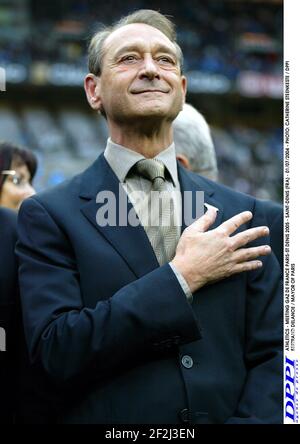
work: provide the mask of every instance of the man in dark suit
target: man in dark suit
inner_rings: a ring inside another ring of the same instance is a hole
[[[51,417],[51,408],[49,397],[42,399],[43,394],[35,392],[36,379],[34,380],[29,361],[27,348],[25,343],[20,306],[18,283],[17,260],[15,253],[15,245],[17,241],[17,213],[4,207],[0,207],[0,330],[0,391],[1,395],[0,408],[0,423],[46,423]]]
[[[49,382],[49,387],[55,386],[62,400],[58,421],[68,423],[281,423],[281,324],[281,286],[279,266],[266,243],[269,234],[264,215],[256,200],[188,172],[176,164],[175,146],[172,142],[172,122],[181,108],[185,97],[186,81],[181,74],[181,52],[176,42],[173,24],[158,12],[138,11],[107,30],[96,34],[89,45],[89,73],[84,81],[87,97],[91,107],[106,116],[110,135],[105,152],[83,173],[55,188],[27,200],[20,209],[18,254],[20,259],[19,273],[24,322],[31,359]],[[207,212],[193,223],[187,222],[185,209],[195,212],[203,191]],[[155,200],[154,191],[159,193],[164,205],[152,205]],[[123,200],[129,194],[130,202]]]
[[[0,330],[0,391],[1,395],[0,408],[0,423],[12,423],[13,419],[13,409],[15,402],[15,382],[12,372],[15,370],[13,365],[14,361],[13,322],[17,296],[17,265],[14,251],[17,238],[17,218],[16,213],[3,207],[0,207]]]

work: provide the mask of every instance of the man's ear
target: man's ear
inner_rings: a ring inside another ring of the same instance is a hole
[[[183,166],[187,169],[190,170],[192,170],[190,163],[187,157],[183,154],[178,154],[177,153],[176,158],[182,165]]]
[[[84,82],[84,86],[86,94],[87,99],[90,105],[94,110],[98,111],[101,109],[102,103],[100,91],[100,84],[99,77],[98,77],[91,73],[89,73],[85,78]]]
[[[183,76],[181,77],[182,89],[182,94],[183,100],[182,107],[186,101],[187,85],[187,80],[185,76]]]

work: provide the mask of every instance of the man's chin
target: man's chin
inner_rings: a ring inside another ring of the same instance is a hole
[[[166,117],[171,114],[172,114],[172,109],[159,101],[158,101],[152,100],[154,101],[149,101],[146,105],[140,108],[136,107],[135,112],[141,118],[146,117],[144,118],[150,117],[148,118],[155,117],[159,117],[161,118]]]
[[[157,100],[149,101],[141,106],[138,104],[135,106],[132,104],[125,109],[122,106],[122,113],[120,113],[117,119],[114,119],[123,123],[127,122],[138,123],[156,121],[156,119],[159,123],[163,121],[173,121],[176,117],[180,111],[180,107],[175,104],[170,105]]]

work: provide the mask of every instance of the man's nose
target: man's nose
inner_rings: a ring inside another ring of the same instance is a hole
[[[154,78],[158,78],[160,77],[159,72],[159,70],[155,60],[153,60],[152,56],[147,54],[144,58],[142,67],[140,73],[140,78],[146,77],[150,79],[151,80]]]

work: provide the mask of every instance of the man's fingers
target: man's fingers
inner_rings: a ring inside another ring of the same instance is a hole
[[[216,227],[216,231],[223,231],[225,234],[230,235],[236,231],[240,226],[249,221],[250,221],[252,217],[252,213],[250,211],[246,211],[236,215],[224,222],[217,228]]]
[[[198,219],[192,224],[188,227],[189,230],[193,230],[199,232],[204,232],[208,230],[209,228],[214,222],[216,218],[217,214],[217,210],[211,207],[209,207],[205,214]]]
[[[262,262],[257,260],[253,260],[255,261],[251,261],[237,264],[233,267],[231,274],[235,274],[248,271],[252,271],[262,267]]]
[[[263,246],[248,248],[246,248],[240,249],[234,252],[234,261],[238,263],[240,263],[253,260],[260,256],[265,256],[271,253],[271,249],[269,245],[265,245]]]
[[[231,237],[231,239],[233,243],[233,249],[237,249],[244,246],[248,243],[257,239],[261,237],[267,236],[269,233],[269,228],[265,226],[260,226],[262,227],[257,227],[246,230]]]

